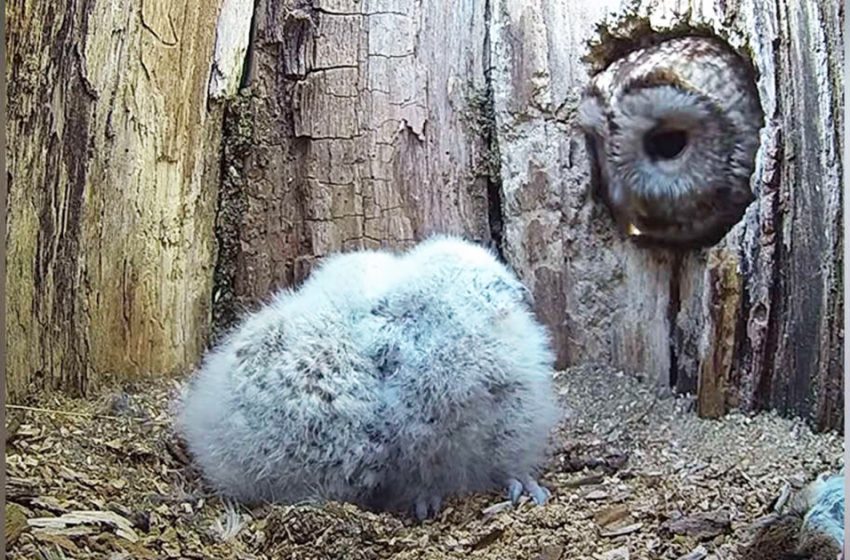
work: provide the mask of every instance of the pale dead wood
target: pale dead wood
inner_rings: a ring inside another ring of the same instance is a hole
[[[126,0],[121,2],[6,3],[9,161],[9,207],[7,255],[8,393],[15,400],[32,387],[54,386],[80,393],[106,376],[131,377],[185,371],[201,354],[208,326],[214,245],[211,233],[216,191],[219,123],[215,111],[208,112],[207,91],[219,3]]]

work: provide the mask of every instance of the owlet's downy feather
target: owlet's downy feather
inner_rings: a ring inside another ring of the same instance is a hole
[[[844,474],[843,469],[839,474],[821,476],[809,484],[795,497],[787,511],[779,514],[773,514],[757,521],[751,529],[752,536],[741,552],[740,560],[837,560],[841,557],[844,544],[844,525],[845,505]]]
[[[436,236],[400,256],[388,252],[368,251],[330,256],[297,291],[284,291],[248,318],[213,350],[190,382],[178,409],[177,427],[206,480],[220,493],[247,502],[347,501],[375,510],[410,511],[420,519],[437,514],[445,497],[503,487],[515,503],[524,492],[541,505],[550,495],[535,479],[544,459],[549,433],[559,417],[552,387],[553,356],[546,331],[534,320],[527,288],[487,250],[459,239]]]

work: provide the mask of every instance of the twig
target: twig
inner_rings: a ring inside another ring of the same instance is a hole
[[[13,409],[52,414],[89,418],[98,418],[118,420],[124,419],[122,417],[91,413],[86,413],[72,412],[20,405],[7,404],[6,409]]]

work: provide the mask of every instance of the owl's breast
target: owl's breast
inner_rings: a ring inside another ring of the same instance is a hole
[[[681,196],[642,195],[631,193],[628,202],[619,211],[621,227],[627,235],[660,241],[676,245],[699,245],[712,244],[721,238],[730,227],[739,221],[752,199],[752,194],[734,191],[724,186],[706,185],[706,188],[696,188]]]

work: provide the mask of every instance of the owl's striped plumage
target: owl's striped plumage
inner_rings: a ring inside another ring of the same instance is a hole
[[[670,244],[707,245],[715,243],[739,220],[754,197],[749,185],[763,121],[762,113],[750,70],[740,56],[719,40],[701,37],[686,37],[666,41],[648,48],[635,51],[614,62],[593,78],[579,107],[579,123],[587,134],[596,178],[602,194],[622,229],[628,233]]]

